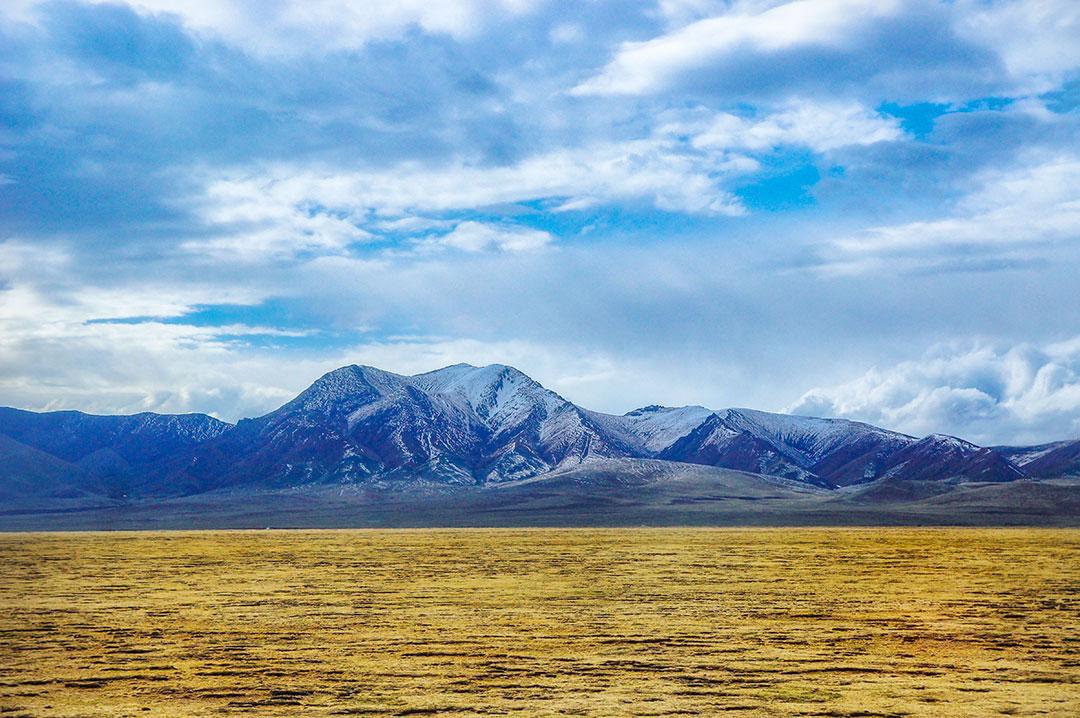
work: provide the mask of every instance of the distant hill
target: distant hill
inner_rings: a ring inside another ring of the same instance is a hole
[[[745,409],[647,406],[618,417],[581,408],[511,367],[458,365],[408,377],[365,366],[346,366],[322,376],[298,396],[271,413],[231,425],[202,414],[170,415],[95,416],[72,411],[40,413],[0,407],[0,496],[16,505],[46,506],[49,502],[124,503],[170,500],[199,496],[239,496],[291,491],[314,495],[337,486],[341,490],[472,496],[502,487],[514,497],[589,487],[590,496],[606,490],[620,494],[653,491],[656,484],[677,475],[685,489],[693,465],[725,470],[746,486],[769,486],[769,500],[798,500],[823,492],[837,500],[888,503],[936,500],[962,485],[1062,479],[1080,474],[1080,440],[1035,447],[980,447],[952,436],[934,435],[918,438],[849,420],[792,416]]]

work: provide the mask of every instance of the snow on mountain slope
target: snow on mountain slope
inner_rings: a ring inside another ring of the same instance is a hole
[[[889,464],[881,475],[886,478],[901,478],[907,480],[938,480],[960,478],[971,481],[1010,481],[1026,477],[1024,472],[994,450],[980,447],[956,437],[938,434],[932,434],[895,453],[889,460]]]
[[[485,428],[472,413],[445,399],[425,393],[413,384],[412,378],[368,367],[352,365],[325,374],[294,400],[258,419],[242,422],[225,452],[236,457],[235,461],[214,467],[219,482],[236,476],[252,479],[269,478],[277,483],[363,480],[392,473],[456,482],[474,483],[472,474],[477,465],[480,445],[486,437]]]
[[[1033,476],[1045,477],[1080,476],[1080,441],[1068,441],[1062,443],[1052,450],[1029,462],[1025,467]]]
[[[451,483],[483,483],[515,479],[544,472],[567,462],[581,462],[596,457],[625,456],[631,449],[607,433],[582,410],[511,367],[458,365],[411,377],[362,366],[347,366],[324,375],[294,400],[258,419],[241,422],[234,434],[210,448],[211,457],[186,469],[187,473],[216,484],[269,480],[278,485],[316,482],[419,479]]]
[[[701,425],[713,412],[707,408],[699,406],[669,407],[650,405],[632,411],[620,416],[590,413],[599,423],[603,423],[614,433],[619,433],[628,444],[635,445],[645,453],[659,453]]]
[[[390,399],[404,395],[409,378],[370,367],[351,365],[330,372],[322,376],[294,399],[266,416],[329,417],[347,417],[379,399]]]
[[[584,460],[590,457],[644,456],[658,452],[698,426],[712,412],[704,407],[647,407],[619,416],[584,410],[536,382],[517,369],[499,364],[482,367],[460,364],[413,377],[414,383],[426,391],[448,397],[475,412],[491,430],[495,440],[530,431],[556,463],[570,459]]]
[[[1021,468],[1073,443],[1068,441],[1060,441],[1041,445],[1022,447],[1024,446],[996,446],[991,448]]]
[[[810,467],[825,459],[831,453],[865,437],[872,437],[893,442],[899,445],[908,445],[915,442],[915,438],[862,423],[843,419],[830,419],[779,414],[740,408],[727,410],[726,417],[728,422],[762,437],[771,439],[794,451],[793,458]]]
[[[711,414],[695,429],[658,454],[663,459],[719,467],[764,474],[815,484],[822,483],[819,478],[789,457],[783,447],[770,440],[729,422],[725,412]]]
[[[794,416],[743,409],[711,410],[698,406],[674,408],[649,406],[621,416],[595,415],[625,437],[644,455],[659,456],[670,459],[781,475],[817,484],[842,485],[871,480],[889,455],[916,441],[911,437],[853,421]]]
[[[593,416],[514,368],[498,364],[482,367],[461,364],[412,377],[414,385],[436,396],[442,397],[473,413],[491,433],[486,446],[485,470],[482,478],[486,481],[511,480],[534,474],[568,462],[579,463],[593,458],[625,456],[633,453],[633,448],[625,443],[624,438]]]
[[[521,372],[511,367],[496,364],[483,367],[460,364],[409,378],[411,383],[429,393],[443,396],[455,403],[472,411],[495,433],[519,425],[538,412],[550,415],[569,403],[554,392],[548,390]]]

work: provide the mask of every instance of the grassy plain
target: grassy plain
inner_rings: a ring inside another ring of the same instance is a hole
[[[578,530],[230,531],[0,535],[0,716],[471,715],[989,716],[994,715],[1076,716],[1080,711],[1080,530],[988,529],[582,529]]]

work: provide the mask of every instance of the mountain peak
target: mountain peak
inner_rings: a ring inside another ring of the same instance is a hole
[[[517,369],[503,364],[491,364],[479,368],[463,363],[411,377],[414,385],[427,392],[443,396],[467,406],[484,420],[493,420],[499,417],[518,416],[534,412],[540,407],[545,414],[554,404],[563,400]]]
[[[954,436],[938,433],[934,433],[925,437],[917,443],[924,445],[932,445],[947,448],[955,448],[967,452],[976,451],[980,451],[981,447],[967,441]]]
[[[315,381],[312,385],[321,384],[331,385],[337,383],[350,381],[354,378],[365,379],[391,377],[401,379],[406,377],[369,365],[355,364],[350,364],[328,372]]]
[[[326,414],[347,412],[371,401],[374,397],[400,394],[407,378],[370,366],[351,364],[331,371],[321,376],[298,396],[273,413],[291,412],[296,410]]]

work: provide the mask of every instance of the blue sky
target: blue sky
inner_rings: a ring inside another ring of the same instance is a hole
[[[326,370],[355,361],[409,374],[460,361],[512,363],[573,401],[618,413],[649,403],[741,406],[858,418],[919,435],[939,430],[983,442],[1032,442],[1080,435],[1080,5],[1072,0],[727,0],[556,3],[539,0],[459,0],[386,3],[223,0],[8,0],[0,10],[0,405],[107,412],[204,411],[232,420],[272,410]]]

